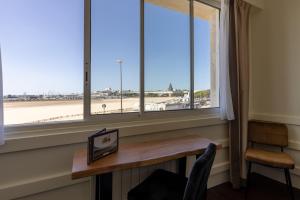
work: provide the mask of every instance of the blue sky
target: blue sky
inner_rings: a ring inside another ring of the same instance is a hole
[[[64,93],[82,93],[83,87],[83,0],[0,0],[0,41],[2,50],[4,85],[4,94],[21,94],[25,92],[29,94]],[[119,89],[119,69],[115,59],[120,59],[124,61],[123,67],[124,89],[139,90],[139,0],[117,0],[113,1],[99,0],[93,0],[92,6],[92,91],[107,88]],[[189,89],[189,23],[187,15],[145,3],[145,90],[162,90],[167,88],[170,82],[178,89]],[[198,19],[195,23],[195,89],[208,89],[210,84],[210,56],[209,23]]]
[[[0,40],[2,52],[4,85],[4,94],[23,94],[24,92],[32,94],[40,94],[52,92],[55,93],[61,93],[82,92],[83,66],[82,68],[83,36],[83,4],[82,0],[0,0]]]

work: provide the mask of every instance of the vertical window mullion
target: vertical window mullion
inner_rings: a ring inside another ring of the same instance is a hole
[[[190,109],[194,109],[194,0],[190,0]]]
[[[85,120],[90,118],[91,116],[91,65],[91,0],[84,0],[84,109],[84,118]]]
[[[144,100],[145,92],[144,82],[145,84],[144,77],[145,79],[144,68],[145,64],[144,59],[145,55],[143,54],[145,53],[144,48],[144,10],[144,0],[140,0],[140,115],[143,115],[145,107],[144,105],[145,99]]]

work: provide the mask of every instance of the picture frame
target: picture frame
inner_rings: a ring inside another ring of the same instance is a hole
[[[87,163],[88,165],[99,159],[118,151],[119,141],[119,130],[115,129],[107,131],[106,127],[98,132],[88,137],[88,148]]]

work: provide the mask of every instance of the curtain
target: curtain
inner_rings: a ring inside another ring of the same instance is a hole
[[[230,82],[229,75],[229,4],[230,0],[222,0],[221,4],[220,31],[220,53],[219,57],[220,61],[220,118],[223,120],[233,120],[235,116],[234,115],[232,101]]]
[[[0,145],[4,144],[4,115],[3,111],[4,113],[3,106],[3,88],[2,71],[2,64],[1,49],[1,45],[0,47]]]
[[[235,119],[229,122],[230,144],[230,162],[231,166],[230,173],[231,181],[234,188],[239,188],[242,172],[245,163],[243,158],[245,145],[247,144],[247,127],[248,121],[249,99],[249,22],[251,5],[241,0],[230,0],[229,9],[229,74],[233,108]]]

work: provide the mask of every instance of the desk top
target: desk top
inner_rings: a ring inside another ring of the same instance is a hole
[[[180,137],[156,140],[152,141],[141,142],[125,144],[120,144],[118,152],[112,154],[100,159],[89,165],[87,165],[87,150],[85,149],[77,151],[74,156],[73,161],[72,175],[72,179],[76,179],[110,172],[118,170],[122,170],[127,169],[145,166],[152,165],[172,160],[178,159],[183,157],[190,156],[203,153],[203,152],[209,144],[209,143],[213,143],[217,145],[219,150],[222,146],[208,139],[202,138],[198,136],[183,136],[185,137]]]

